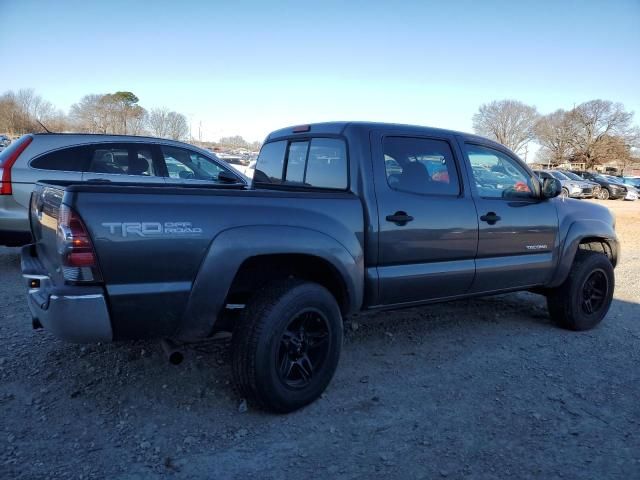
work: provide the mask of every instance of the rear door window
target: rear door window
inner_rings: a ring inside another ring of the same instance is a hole
[[[48,153],[36,158],[31,162],[30,166],[37,169],[76,172],[82,172],[86,167],[89,156],[89,148],[86,146],[75,146],[77,147],[65,148]]]
[[[443,140],[407,137],[386,137],[383,142],[385,165],[388,185],[395,190],[424,195],[450,195],[455,196],[460,193],[457,170],[449,143]]]
[[[154,164],[151,146],[144,145],[113,145],[103,144],[94,146],[91,153],[89,165],[87,171],[93,173],[124,175],[131,175],[149,177],[160,176]]]

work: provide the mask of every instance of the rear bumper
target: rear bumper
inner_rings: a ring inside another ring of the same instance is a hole
[[[96,286],[55,286],[36,254],[35,245],[27,245],[22,248],[21,257],[21,267],[23,276],[26,280],[29,287],[28,296],[28,304],[33,318],[38,320],[45,328],[61,339],[78,343],[107,342],[113,340],[113,334],[109,314],[102,287]]]

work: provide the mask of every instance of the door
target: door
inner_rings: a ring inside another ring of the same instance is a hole
[[[448,137],[434,138],[375,134],[372,138],[374,178],[379,215],[379,250],[378,254],[379,304],[386,305],[419,302],[465,294],[470,287],[474,276],[478,229],[478,220],[472,197],[465,189],[460,167],[454,154],[453,139]]]
[[[82,177],[84,181],[97,180],[116,182],[153,183],[164,183],[164,179],[161,166],[154,156],[154,151],[157,151],[157,146],[153,144],[133,143],[102,143],[90,145],[89,160]]]
[[[467,164],[478,214],[479,226],[479,239],[476,263],[476,273],[471,292],[486,292],[512,288],[540,285],[548,280],[555,262],[553,254],[556,249],[558,222],[554,201],[539,199],[539,183],[518,159],[505,151],[479,144],[463,143]]]

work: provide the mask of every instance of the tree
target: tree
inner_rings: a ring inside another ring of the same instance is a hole
[[[168,136],[168,118],[169,110],[164,107],[162,108],[155,108],[150,110],[147,119],[147,125],[152,136],[163,138]]]
[[[75,124],[76,129],[82,132],[107,134],[109,129],[109,115],[106,105],[103,100],[105,95],[93,94],[83,96],[79,103],[73,104],[70,110],[70,115]]]
[[[598,99],[583,103],[571,110],[568,115],[577,133],[573,139],[574,159],[586,162],[586,168],[592,168],[596,165],[616,160],[616,156],[621,154],[621,145],[626,145],[627,150],[638,141],[638,130],[632,126],[633,113],[625,110],[622,104]],[[617,136],[619,140],[612,140]]]
[[[43,130],[41,123],[50,129],[53,122],[60,126],[60,121],[65,115],[59,110],[58,110],[49,102],[45,100],[39,95],[35,94],[34,89],[21,89],[16,92],[12,91],[5,92],[0,98],[0,131],[10,133],[16,135]]]
[[[134,134],[134,130],[142,124],[146,112],[142,107],[138,105],[139,98],[131,92],[123,91],[119,91],[112,94],[104,95],[102,100],[110,113],[111,133],[124,134]]]
[[[167,137],[174,140],[185,140],[188,136],[189,132],[189,128],[186,117],[182,114],[178,113],[174,111],[172,111],[167,114]]]
[[[473,117],[473,128],[476,133],[493,139],[517,153],[521,152],[524,148],[535,136],[534,128],[539,116],[536,108],[515,100],[501,100],[481,105],[478,111]]]
[[[80,102],[72,106],[70,112],[76,123],[79,130],[91,133],[114,134],[139,134],[143,132],[146,118],[146,110],[137,104],[139,98],[130,92],[117,92],[113,94],[98,95],[94,94],[83,97]]]
[[[160,108],[155,108],[150,111],[148,115],[147,125],[152,135],[163,138],[170,138],[176,140],[183,140],[187,138],[189,131],[188,123],[185,116],[175,111],[170,111],[165,107]]]
[[[248,148],[250,144],[241,136],[237,135],[235,136],[225,137],[221,137],[218,143],[223,146],[235,148]]]
[[[552,165],[558,165],[567,161],[571,156],[573,152],[573,144],[576,133],[574,125],[571,121],[570,117],[566,111],[559,109],[552,113],[542,116],[536,123],[534,129],[535,137],[541,148],[538,154],[539,158],[546,163]]]

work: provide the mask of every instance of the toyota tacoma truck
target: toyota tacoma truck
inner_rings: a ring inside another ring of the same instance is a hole
[[[561,326],[573,330],[591,329],[605,317],[612,300],[618,249],[613,217],[606,207],[559,197],[561,186],[557,178],[539,180],[529,167],[502,145],[474,135],[424,127],[360,122],[334,122],[285,128],[271,133],[260,150],[252,185],[121,183],[40,181],[30,199],[30,220],[34,243],[22,248],[22,272],[29,285],[28,300],[35,327],[43,326],[62,338],[76,343],[151,338],[189,342],[232,331],[233,377],[243,395],[266,409],[287,413],[314,401],[328,385],[337,367],[343,339],[343,319],[357,312],[400,308],[475,296],[526,290],[546,295],[550,317]]]

